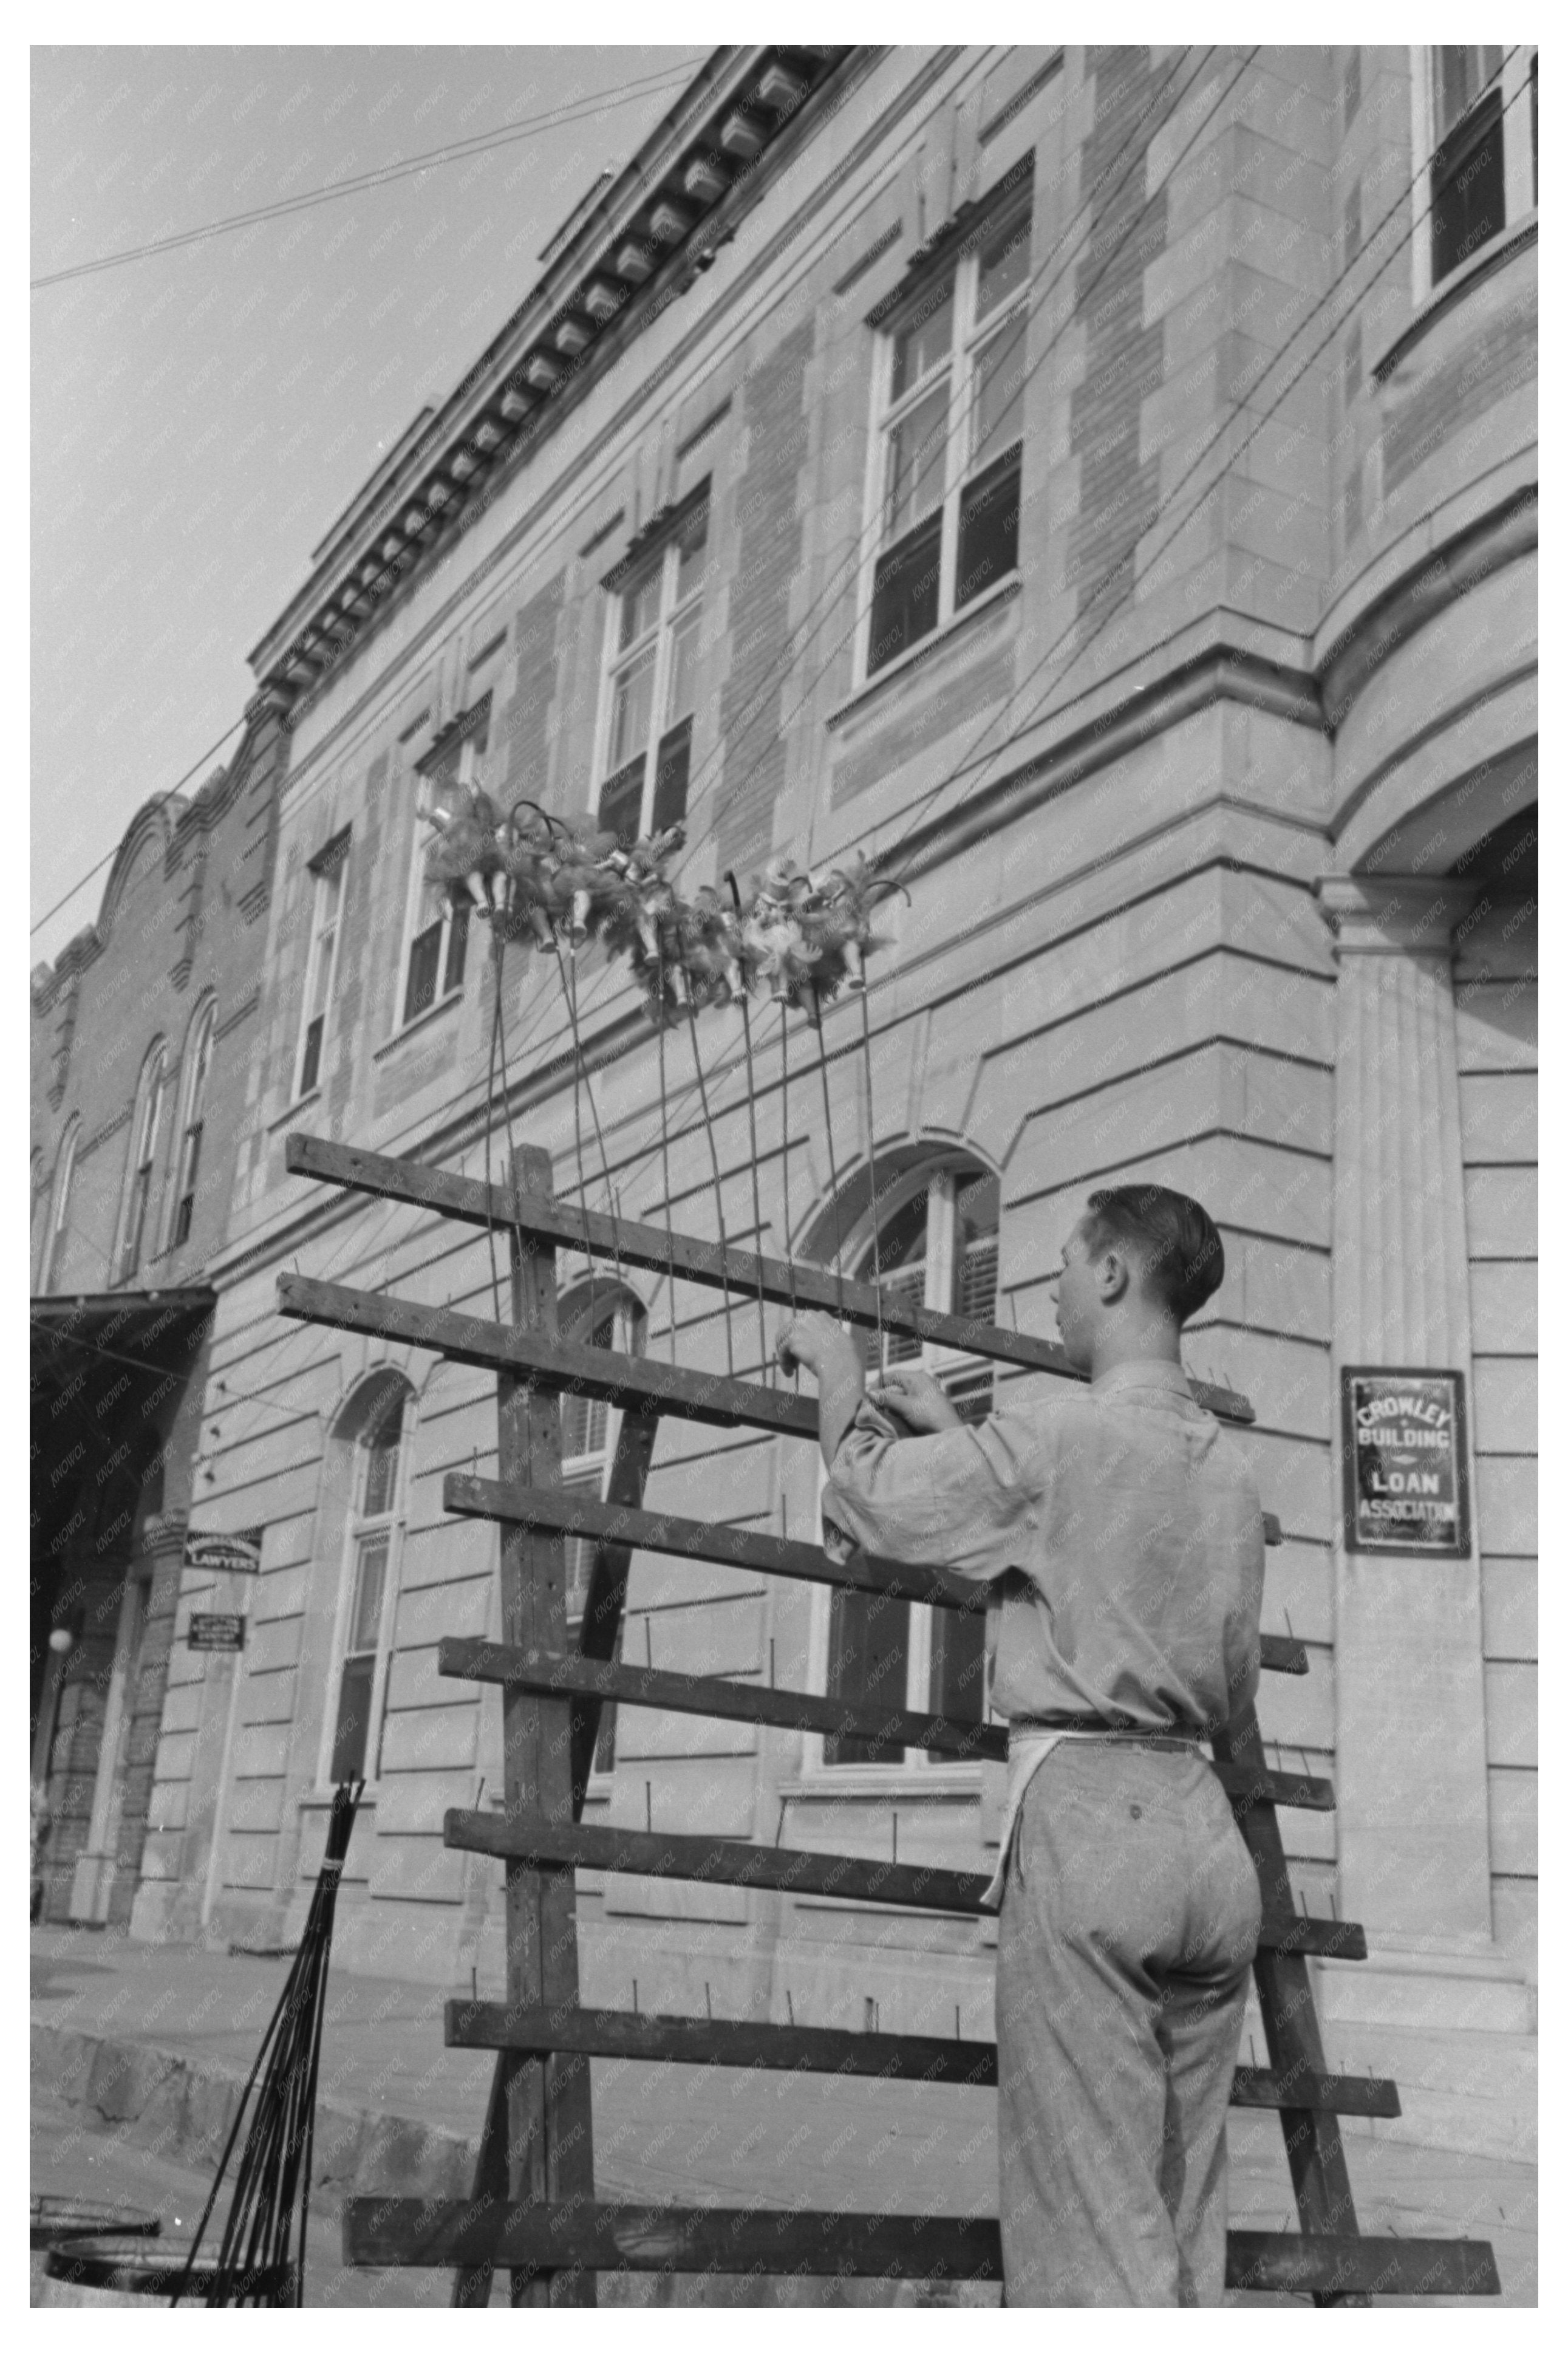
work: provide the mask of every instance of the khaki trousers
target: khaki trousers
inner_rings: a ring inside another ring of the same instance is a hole
[[[1208,2306],[1222,2302],[1226,2258],[1226,2119],[1261,1907],[1257,1873],[1217,1778],[1196,1753],[1145,1748],[1117,1737],[1058,1746],[1029,1781],[1016,1825],[1000,1915],[997,1994],[1001,2232],[1007,2306]]]

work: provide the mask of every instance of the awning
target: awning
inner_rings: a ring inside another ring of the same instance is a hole
[[[149,1383],[189,1374],[209,1333],[216,1295],[210,1287],[50,1295],[30,1299],[30,1385],[35,1440],[48,1445],[47,1430],[69,1409],[78,1421],[101,1424],[121,1398],[144,1398]]]

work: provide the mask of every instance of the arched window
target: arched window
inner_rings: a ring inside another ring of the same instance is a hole
[[[561,1302],[560,1324],[563,1337],[579,1344],[640,1356],[646,1345],[647,1317],[641,1303],[629,1289],[596,1282]],[[619,1419],[604,1402],[567,1393],[562,1398],[563,1484],[603,1498],[614,1456]],[[574,1641],[585,1605],[596,1548],[593,1540],[570,1536],[566,1541],[567,1616]],[[596,1772],[612,1771],[615,1760],[616,1713],[614,1703],[605,1704],[593,1766]],[[621,1651],[617,1631],[616,1656]]]
[[[117,1279],[121,1282],[132,1281],[141,1267],[146,1221],[167,1090],[167,1061],[163,1039],[154,1044],[144,1061],[134,1103],[116,1261]]]
[[[405,1424],[411,1391],[401,1377],[389,1371],[363,1388],[340,1419],[337,1436],[353,1450],[343,1560],[343,1590],[335,1711],[327,1778],[333,1783],[379,1773],[380,1747],[405,1506]]]
[[[942,1313],[994,1321],[996,1308],[1000,1179],[963,1155],[930,1155],[889,1177],[878,1171],[877,1203],[847,1238],[846,1266],[858,1281],[870,1282],[879,1267],[884,1293]],[[969,1722],[981,1721],[985,1712],[984,1616],[889,1601],[884,1597],[834,1590],[829,1602],[827,1689],[833,1697],[877,1699]],[[897,1333],[882,1333],[881,1364],[921,1362],[941,1379],[964,1419],[982,1419],[992,1405],[990,1362]],[[904,1763],[904,1753],[832,1735],[824,1743],[825,1764]],[[878,1335],[865,1335],[867,1367],[876,1366]]]
[[[57,1156],[37,1286],[40,1293],[48,1293],[58,1277],[64,1260],[76,1155],[80,1126],[79,1117],[73,1117],[68,1125]]]
[[[187,1037],[179,1124],[178,1158],[172,1197],[167,1249],[179,1249],[189,1239],[193,1219],[204,1129],[205,1098],[211,1068],[216,1018],[216,1000],[209,998],[197,1011]]]

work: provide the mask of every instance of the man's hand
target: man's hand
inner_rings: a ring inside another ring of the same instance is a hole
[[[793,1371],[797,1366],[814,1374],[820,1383],[826,1366],[839,1367],[840,1360],[848,1359],[858,1372],[860,1359],[853,1343],[829,1314],[811,1310],[794,1318],[780,1335],[776,1345],[777,1359],[784,1371]]]
[[[865,1387],[859,1350],[852,1338],[826,1314],[816,1310],[795,1317],[781,1334],[775,1349],[780,1366],[787,1371],[799,1364],[814,1375],[818,1384],[818,1434],[824,1461],[831,1472],[837,1449],[858,1410]]]
[[[916,1434],[931,1433],[959,1426],[962,1418],[941,1385],[932,1375],[915,1367],[895,1366],[886,1371],[868,1393],[871,1403],[887,1409]]]

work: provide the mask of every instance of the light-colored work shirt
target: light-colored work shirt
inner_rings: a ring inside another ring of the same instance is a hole
[[[1179,1366],[1152,1359],[1120,1365],[1085,1388],[1041,1377],[985,1420],[921,1437],[901,1436],[890,1417],[866,1400],[839,1446],[822,1500],[825,1529],[894,1562],[941,1567],[994,1588],[987,1605],[993,1706],[1010,1724],[1009,1781],[994,1893],[999,1894],[1013,1828],[1027,1781],[1061,1734],[1100,1725],[1122,1732],[1207,1737],[1256,1693],[1264,1555],[1262,1510],[1255,1481],[1237,1442],[1197,1404]]]

